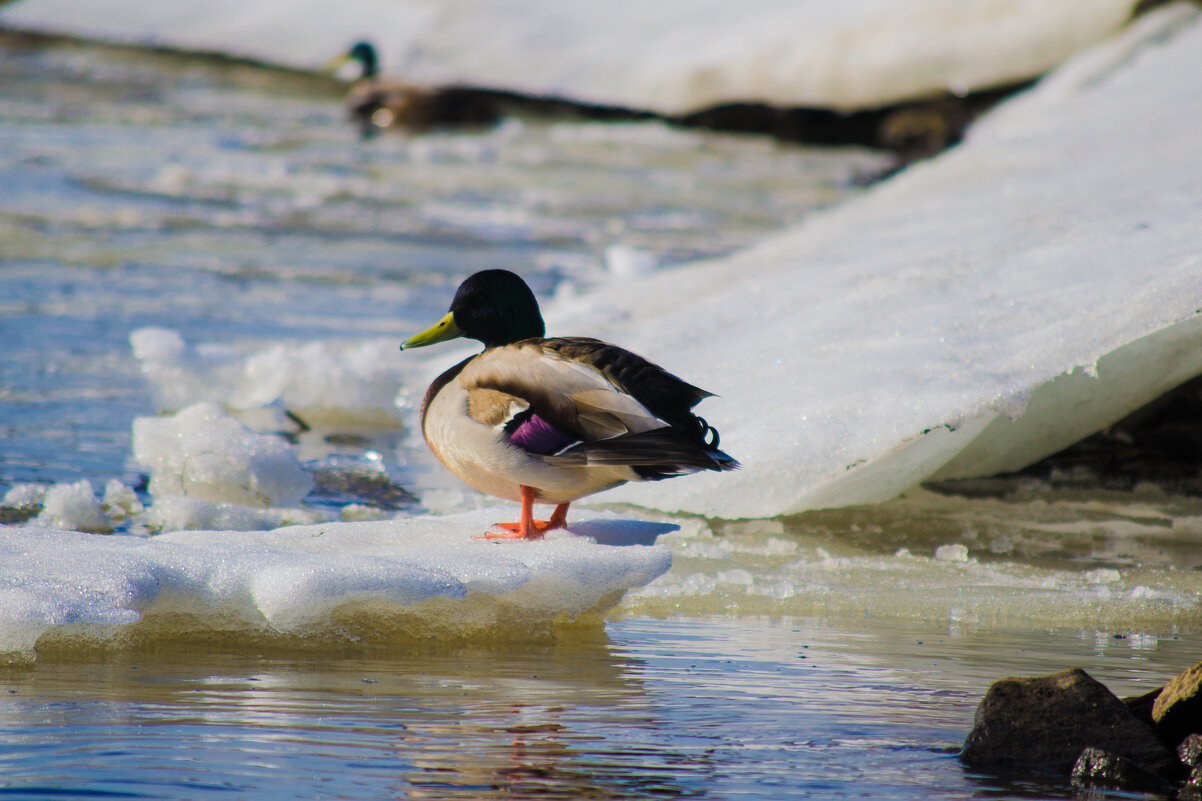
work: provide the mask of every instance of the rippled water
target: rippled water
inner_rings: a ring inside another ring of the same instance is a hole
[[[1167,669],[1197,653],[1199,638],[1112,638],[1038,633],[982,637],[913,625],[837,625],[806,619],[751,618],[723,622],[712,619],[628,620],[563,636],[554,645],[536,644],[509,650],[465,648],[304,659],[186,652],[128,653],[103,665],[55,661],[0,672],[0,791],[5,797],[304,798],[785,798],[1072,797],[1052,785],[1009,785],[967,773],[954,758],[980,693],[999,672],[1043,672],[1080,664],[1121,693],[1145,692]]]
[[[675,518],[673,571],[627,599],[604,627],[567,628],[552,642],[500,642],[268,654],[161,643],[142,650],[44,651],[37,663],[0,668],[0,795],[11,797],[435,798],[1068,797],[1054,786],[1007,784],[966,773],[954,758],[981,692],[1000,675],[1084,667],[1120,694],[1142,693],[1195,660],[1199,649],[1202,502],[1156,493],[1055,492],[1034,482],[1002,498],[969,500],[920,492],[880,506],[742,523]],[[405,337],[436,319],[463,274],[489,265],[522,269],[544,297],[620,279],[636,247],[662,268],[730,251],[856,192],[860,178],[888,167],[888,158],[859,151],[809,149],[659,125],[514,118],[489,131],[358,141],[342,118],[337,88],[319,79],[182,57],[5,35],[0,61],[0,492],[19,482],[141,481],[130,459],[130,422],[153,411],[150,390],[129,350],[129,332],[150,324],[179,330],[188,341],[238,345]],[[349,436],[302,441],[305,459],[376,448],[388,456],[410,447],[400,429],[359,427]]]

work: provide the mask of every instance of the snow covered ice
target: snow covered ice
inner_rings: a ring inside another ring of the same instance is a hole
[[[104,537],[37,527],[0,527],[0,655],[30,659],[34,646],[46,636],[63,647],[94,647],[203,633],[207,640],[315,645],[353,642],[369,631],[375,640],[540,635],[558,622],[609,608],[623,590],[648,583],[671,567],[671,551],[653,540],[676,526],[623,520],[609,515],[581,516],[572,525],[573,533],[559,533],[531,543],[499,543],[472,539],[497,519],[498,509],[451,516],[289,527],[266,532],[206,531],[173,532],[152,538]]]

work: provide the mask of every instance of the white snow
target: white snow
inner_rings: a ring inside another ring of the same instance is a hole
[[[156,497],[180,496],[218,503],[230,503],[259,508],[296,506],[314,488],[313,476],[302,467],[291,446],[279,437],[251,432],[214,402],[203,402],[189,407],[170,417],[136,419],[133,425],[134,458],[150,472],[149,492]]]
[[[242,531],[262,531],[289,525],[316,523],[326,518],[318,510],[296,507],[281,507],[263,508],[232,502],[214,501],[174,495],[155,496],[149,510],[136,520],[154,531],[170,531],[208,529]],[[240,487],[234,486],[232,494],[236,497],[244,495]]]
[[[557,306],[547,315],[549,333],[598,335],[634,350],[720,397],[705,400],[697,410],[722,432],[722,447],[744,464],[740,471],[628,485],[595,498],[727,518],[770,516],[884,500],[929,478],[966,477],[1022,467],[1124,416],[1202,369],[1202,169],[1197,133],[1202,126],[1202,13],[1178,4],[1144,18],[1119,40],[1091,51],[984,119],[961,146],[927,163],[916,165],[873,191],[732,257],[627,282]]]
[[[575,534],[559,533],[537,542],[488,542],[472,538],[497,520],[497,509],[444,518],[432,517],[292,527],[266,532],[197,531],[168,533],[152,538],[106,537],[34,527],[0,529],[0,655],[30,659],[40,638],[93,645],[182,634],[180,615],[213,640],[225,633],[242,643],[286,640],[312,644],[353,641],[367,631],[376,639],[526,635],[547,630],[561,617],[574,618],[613,605],[621,591],[646,584],[670,569],[671,551],[653,540],[673,526],[598,516],[579,518],[571,525]]]
[[[361,38],[375,42],[385,72],[424,85],[468,84],[676,114],[743,100],[846,109],[879,106],[945,91],[960,93],[1035,77],[1079,50],[1113,33],[1131,16],[1136,0],[848,0],[836,3],[813,0],[659,0],[616,0],[603,4],[549,0],[342,0],[335,13],[321,0],[176,0],[170,3],[147,3],[140,0],[18,0],[0,10],[0,23],[10,26],[199,51],[221,52],[314,71]]]
[[[35,522],[40,525],[56,528],[89,532],[106,533],[113,529],[112,520],[104,510],[100,501],[96,498],[92,483],[85,479],[72,484],[59,484],[47,489],[42,504],[42,510]]]

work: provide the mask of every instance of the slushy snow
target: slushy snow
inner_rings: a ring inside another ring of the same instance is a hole
[[[0,10],[0,22],[9,26],[205,52],[219,52],[314,71],[362,38],[375,42],[384,73],[423,85],[469,85],[677,114],[729,103],[752,102],[849,110],[883,106],[949,91],[957,94],[1032,79],[1076,52],[1114,33],[1130,18],[1137,0],[814,0],[659,0],[615,0],[598,6],[546,0],[443,0],[342,0],[333,15],[322,0],[177,0],[163,5],[130,0],[19,0]]]

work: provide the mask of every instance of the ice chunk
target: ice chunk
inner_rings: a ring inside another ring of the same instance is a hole
[[[492,542],[475,539],[497,517],[496,509],[444,518],[413,517],[384,521],[296,526],[264,532],[200,531],[174,532],[151,538],[101,537],[41,528],[0,528],[0,653],[30,657],[39,640],[53,639],[58,646],[82,639],[117,647],[121,628],[136,623],[135,639],[188,637],[191,631],[208,642],[226,634],[242,643],[286,640],[302,648],[410,637],[522,636],[549,631],[557,619],[595,613],[616,603],[622,591],[646,584],[670,569],[671,551],[654,543],[656,536],[675,527],[598,515],[579,519],[571,528],[588,534],[561,535],[534,542]]]
[[[12,509],[25,509],[42,507],[49,485],[27,483],[13,485],[6,493],[0,507]]]
[[[967,547],[961,544],[945,544],[937,547],[934,555],[937,560],[949,562],[958,562],[965,563],[969,561],[969,552]]]
[[[319,0],[188,0],[163,6],[134,0],[23,0],[0,10],[0,21],[10,26],[248,57],[314,71],[370,31],[379,50],[382,70],[419,84],[475,85],[676,114],[736,102],[847,109],[886,105],[943,91],[959,93],[1030,79],[1076,51],[1114,32],[1130,18],[1138,0],[1049,1],[1045,0],[846,0],[838,3],[789,0],[659,0],[612,0],[602,13],[582,13],[579,7],[554,0],[530,0],[519,5],[460,0],[432,4],[421,0],[343,0],[333,16]]]
[[[139,514],[145,509],[134,490],[117,479],[110,479],[106,486],[102,505],[106,513],[115,521],[121,521]]]
[[[131,345],[152,388],[157,410],[170,412],[201,401],[215,401],[234,409],[258,409],[278,404],[303,416],[308,420],[344,420],[387,425],[395,424],[397,414],[394,401],[400,387],[398,348],[393,340],[372,340],[348,343],[318,341],[294,345],[278,344],[247,353],[233,346],[206,344],[190,347],[177,332],[160,328],[141,328],[130,334]]]
[[[289,409],[304,413],[308,419],[319,418],[352,419],[383,424],[396,423],[396,411],[394,401],[400,386],[399,372],[396,368],[399,350],[395,341],[373,340],[342,345],[320,341],[294,346],[278,345],[261,350],[247,357],[240,381],[228,401],[233,408],[251,408],[279,402]]]
[[[155,407],[161,411],[174,411],[201,401],[224,401],[240,372],[238,352],[232,348],[195,350],[189,348],[179,333],[169,329],[151,327],[135,330],[130,336],[131,348],[151,386]]]
[[[46,492],[42,510],[37,519],[38,524],[54,528],[88,532],[105,533],[113,531],[113,523],[96,497],[90,481],[85,479],[73,484],[59,484],[52,487]]]
[[[252,433],[215,403],[207,402],[190,406],[172,417],[135,419],[133,426],[134,458],[151,472],[149,491],[155,496],[182,496],[219,503],[230,503],[254,507],[296,506],[314,486],[313,478],[300,464],[290,445],[279,437]]]

